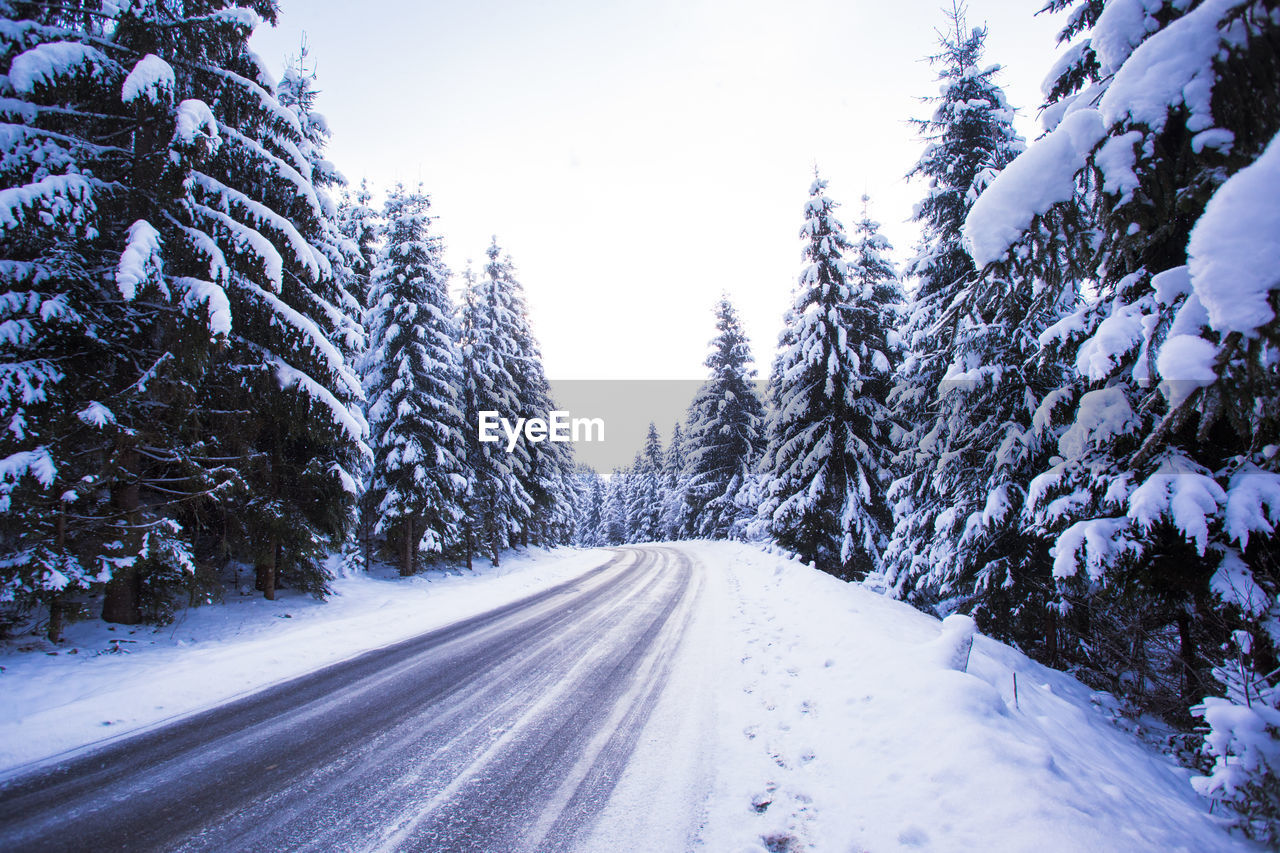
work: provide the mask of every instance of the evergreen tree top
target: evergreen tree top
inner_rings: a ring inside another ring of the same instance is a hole
[[[715,308],[717,335],[711,340],[711,352],[703,364],[712,370],[713,376],[722,375],[740,376],[746,379],[754,378],[756,370],[750,366],[754,361],[748,340],[741,326],[741,322],[735,308],[726,294],[722,294]]]

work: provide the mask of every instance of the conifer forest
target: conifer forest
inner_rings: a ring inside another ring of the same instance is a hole
[[[446,263],[447,223],[426,184],[360,181],[361,163],[331,163],[329,146],[345,129],[325,120],[324,56],[259,57],[248,40],[283,14],[274,0],[0,0],[0,640],[0,658],[65,654],[80,630],[149,631],[242,601],[336,600],[344,579],[379,576],[403,585],[442,573],[517,572],[532,555],[663,543],[715,567],[707,542],[734,542],[941,620],[944,640],[959,614],[981,635],[1073,680],[1176,771],[1228,842],[1280,847],[1280,7],[1269,0],[1037,0],[1018,14],[1052,18],[1059,35],[1044,50],[1043,103],[1010,104],[986,26],[951,1],[920,29],[919,51],[937,85],[919,93],[919,112],[873,119],[910,125],[919,157],[901,181],[914,200],[915,246],[890,245],[871,196],[828,181],[821,162],[794,194],[795,273],[770,295],[782,331],[775,341],[749,340],[733,279],[703,311],[709,335],[701,385],[678,423],[653,422],[630,463],[599,472],[575,458],[572,442],[485,438],[481,418],[544,419],[559,408],[530,311],[532,284],[497,236],[462,270]],[[587,832],[527,819],[551,834],[449,845],[404,822],[380,849],[556,849]],[[758,831],[762,851],[833,850],[800,800],[787,827]],[[782,812],[776,791],[752,801],[752,819]],[[706,817],[695,849],[721,849]],[[1172,849],[1147,837],[1113,849]],[[824,638],[855,628],[813,620]],[[1036,117],[1034,137],[1014,125],[1020,112]],[[1032,690],[1013,676],[1014,707]]]

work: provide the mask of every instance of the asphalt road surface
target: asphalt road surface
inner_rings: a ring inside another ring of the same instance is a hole
[[[252,694],[239,700],[0,782],[0,851],[205,850],[291,850],[568,851],[581,841],[607,801],[659,696],[702,584],[691,560],[673,548],[622,548],[613,559],[579,578],[515,603]]]

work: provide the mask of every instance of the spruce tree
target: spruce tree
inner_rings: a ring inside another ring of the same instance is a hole
[[[685,450],[685,437],[678,420],[673,426],[672,435],[663,462],[660,495],[660,527],[663,539],[670,541],[678,540],[686,536],[689,508],[685,499],[686,490],[683,475],[686,457]]]
[[[903,278],[910,283],[907,310],[901,333],[906,350],[889,400],[904,426],[893,468],[896,478],[888,492],[894,524],[884,561],[888,581],[896,596],[912,596],[915,582],[933,571],[934,523],[948,505],[940,490],[937,467],[945,455],[951,427],[938,401],[939,391],[956,357],[958,315],[953,308],[975,280],[977,271],[961,240],[966,215],[993,175],[1026,147],[1012,126],[1013,112],[995,78],[999,65],[982,66],[986,29],[966,30],[963,6],[954,6],[949,15],[950,31],[940,34],[940,52],[929,59],[937,68],[941,94],[929,99],[936,106],[930,118],[914,122],[926,148],[907,178],[926,182],[926,195],[916,209],[914,220],[920,225],[922,236],[915,255],[904,268]]]
[[[1263,3],[1169,1],[1124,10],[1118,5],[1052,3],[1051,8],[1073,7],[1061,41],[1089,34],[1068,47],[1046,86],[1046,135],[992,184],[1011,199],[1039,187],[1021,206],[995,208],[969,222],[975,252],[999,264],[1006,253],[1029,264],[1029,281],[1038,271],[1037,254],[1047,235],[1075,250],[1095,298],[1045,331],[1040,340],[1046,356],[1066,358],[1077,376],[1041,418],[1058,425],[1057,455],[1029,487],[1028,512],[1042,534],[1054,538],[1052,568],[1067,654],[1084,677],[1125,693],[1136,703],[1187,725],[1189,708],[1209,725],[1203,751],[1213,770],[1193,782],[1202,792],[1241,811],[1240,826],[1260,840],[1277,841],[1280,717],[1276,635],[1280,633],[1275,522],[1280,519],[1280,461],[1272,443],[1280,428],[1280,384],[1272,356],[1280,340],[1274,254],[1275,182],[1280,171],[1280,64],[1276,57],[1278,25]],[[1073,202],[1089,210],[1092,232],[1081,238],[1059,211]],[[1046,194],[1057,183],[1081,192]]]
[[[602,505],[602,529],[601,544],[610,545],[620,545],[628,542],[627,519],[627,506],[628,468],[614,468],[608,479]]]
[[[749,345],[736,311],[726,296],[722,296],[715,309],[717,334],[710,343],[711,352],[705,362],[711,374],[700,388],[690,406],[687,431],[685,435],[684,498],[689,508],[687,535],[713,539],[727,539],[746,514],[737,501],[737,492],[746,480],[762,449],[763,408],[752,384],[755,374]]]
[[[533,500],[526,488],[530,464],[526,442],[518,442],[512,453],[507,451],[504,441],[479,442],[476,428],[480,412],[488,411],[514,420],[523,406],[515,373],[520,357],[513,322],[518,306],[514,306],[495,242],[490,249],[490,262],[483,277],[466,272],[463,304],[462,345],[464,372],[470,482],[468,492],[468,553],[486,553],[494,566],[499,564],[501,551],[518,541],[518,536],[530,519]]]
[[[6,437],[9,546],[6,594],[52,605],[69,590],[106,582],[104,618],[125,623],[163,614],[167,587],[193,578],[196,544],[217,560],[256,544],[264,566],[287,570],[297,584],[322,593],[325,580],[317,558],[323,540],[343,533],[365,427],[357,410],[359,384],[326,334],[324,310],[334,271],[316,241],[327,215],[318,201],[297,114],[277,101],[272,82],[245,44],[259,17],[274,20],[272,5],[214,3],[195,11],[146,5],[91,4],[84,15],[62,7],[6,6],[6,15],[19,23],[0,37],[10,127],[29,141],[4,163],[7,290],[13,319],[31,318],[43,299],[54,298],[25,338],[11,342],[5,357],[16,380],[7,403],[10,420],[31,425]]]
[[[464,427],[459,396],[463,384],[458,330],[448,291],[449,273],[441,258],[441,238],[431,233],[430,200],[421,190],[407,191],[398,184],[385,202],[386,240],[373,275],[370,317],[371,335],[366,382],[374,457],[371,491],[377,519],[375,534],[385,535],[389,550],[397,554],[402,576],[415,572],[419,554],[437,555],[460,541],[466,488]]]
[[[370,305],[371,273],[377,260],[378,246],[383,228],[379,212],[371,207],[372,193],[366,181],[362,181],[355,193],[344,192],[338,207],[338,226],[343,239],[345,289],[357,306],[362,325],[366,324]],[[353,542],[349,543],[344,561],[349,571],[368,567],[373,560],[374,532],[378,520],[374,493],[371,489],[372,473],[371,458],[367,458],[360,471],[360,496],[357,503]],[[355,366],[362,376],[369,372],[367,338],[359,352],[353,354]]]
[[[890,521],[884,496],[893,425],[886,401],[894,366],[900,356],[893,331],[901,297],[894,270],[882,253],[890,248],[866,213],[859,225],[857,245],[851,244],[834,212],[836,204],[825,196],[826,182],[816,177],[809,191],[801,237],[805,241],[804,258],[809,262],[801,274],[769,384],[768,446],[763,466],[766,494],[761,510],[771,534],[782,545],[823,570],[847,578],[861,578],[878,568]],[[846,251],[854,256],[852,264],[843,260]]]
[[[655,423],[650,422],[644,446],[632,467],[628,511],[631,542],[650,542],[662,539],[661,516],[661,498],[663,457],[660,439]]]

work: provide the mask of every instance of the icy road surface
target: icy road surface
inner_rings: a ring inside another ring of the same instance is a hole
[[[673,548],[622,549],[612,560],[580,577],[518,602],[261,691],[232,703],[61,761],[0,784],[0,850],[324,850],[549,851],[574,849],[587,839],[658,704],[705,582],[689,557]]]

